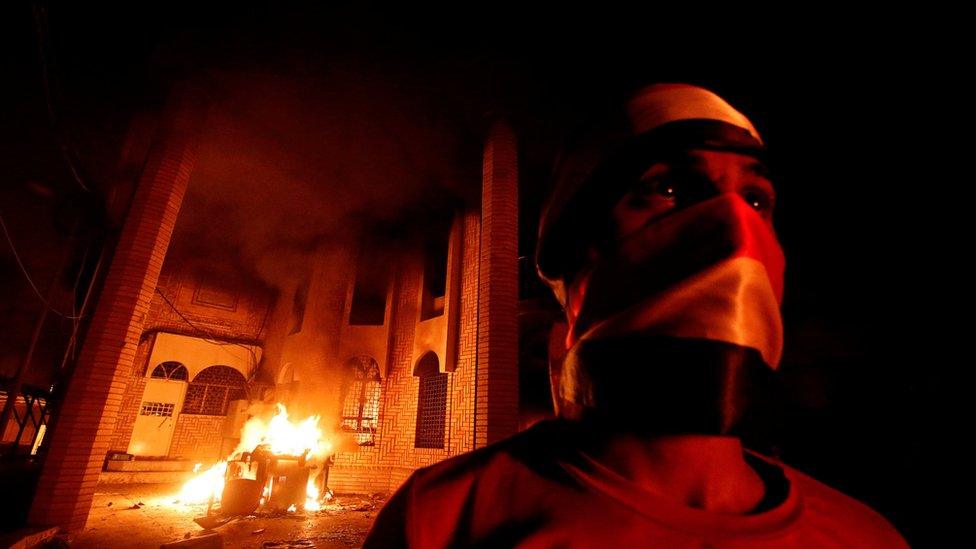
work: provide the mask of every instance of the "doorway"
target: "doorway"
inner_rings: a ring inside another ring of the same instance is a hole
[[[188,384],[188,373],[186,367],[177,362],[165,362],[155,367],[147,381],[141,404],[133,426],[133,432],[127,452],[134,455],[149,457],[164,457],[168,455],[178,417],[181,411]]]

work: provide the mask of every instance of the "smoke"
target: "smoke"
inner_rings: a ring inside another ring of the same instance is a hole
[[[199,155],[179,218],[168,260],[184,268],[256,277],[269,286],[279,288],[296,283],[308,265],[309,254],[320,245],[356,243],[365,230],[404,222],[434,209],[446,199],[468,195],[476,178],[477,163],[462,170],[462,144],[453,118],[435,103],[438,97],[391,75],[358,67],[354,70],[334,64],[320,69],[239,70],[209,74],[212,99],[200,143]]]

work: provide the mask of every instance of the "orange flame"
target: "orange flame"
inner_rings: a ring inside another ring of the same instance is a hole
[[[202,473],[195,476],[185,483],[181,489],[177,500],[185,504],[194,504],[207,503],[212,497],[214,501],[219,501],[224,487],[224,476],[227,465],[226,459],[217,463]],[[194,466],[193,473],[199,472],[202,464],[198,463]]]
[[[223,490],[228,460],[244,452],[251,451],[260,444],[268,444],[273,453],[281,455],[299,455],[306,454],[307,461],[324,460],[332,450],[332,445],[324,436],[319,426],[320,416],[315,415],[298,422],[290,421],[286,407],[282,403],[277,403],[277,413],[268,421],[255,417],[250,418],[242,428],[240,442],[235,450],[225,459],[187,481],[181,489],[177,501],[186,504],[197,504],[220,501]],[[307,484],[305,510],[316,511],[321,509],[320,491],[316,483],[317,474],[310,476]],[[194,473],[198,473],[202,465],[198,463],[194,468]]]

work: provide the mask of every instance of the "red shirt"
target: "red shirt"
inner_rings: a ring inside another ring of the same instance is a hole
[[[744,515],[723,514],[692,508],[648,492],[578,452],[560,421],[546,421],[505,441],[416,471],[383,507],[363,547],[417,547],[478,546],[501,547],[853,547],[908,547],[902,537],[883,517],[865,505],[775,460],[748,451],[745,458],[766,482],[766,498],[756,513]]]

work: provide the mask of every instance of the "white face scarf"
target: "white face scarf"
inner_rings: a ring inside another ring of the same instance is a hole
[[[629,390],[625,387],[615,388],[607,384],[628,384],[648,373],[627,370],[655,368],[655,355],[641,354],[639,344],[628,356],[614,358],[616,364],[607,364],[598,358],[607,354],[588,351],[612,341],[679,339],[692,347],[709,347],[709,342],[751,350],[770,370],[778,367],[783,345],[783,329],[779,309],[783,289],[784,255],[771,226],[736,193],[725,193],[659,218],[615,243],[615,248],[598,258],[570,283],[567,289],[568,353],[562,366],[556,401],[562,415],[577,415],[582,408],[599,408],[612,405],[600,399],[616,398]],[[606,368],[619,369],[616,376],[605,375]]]

